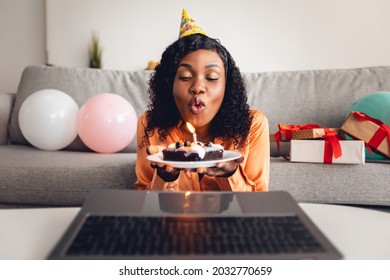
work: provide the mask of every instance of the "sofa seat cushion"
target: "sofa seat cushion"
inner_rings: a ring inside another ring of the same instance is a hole
[[[135,167],[136,153],[101,154],[85,152],[61,151],[42,151],[30,146],[10,145],[0,147],[0,176],[2,180],[0,184],[0,203],[33,205],[78,206],[82,204],[89,193],[93,190],[101,188],[116,189],[133,189],[136,178],[134,171]],[[284,190],[290,192],[298,202],[368,205],[390,206],[390,187],[388,183],[388,171],[389,165],[385,163],[367,163],[363,165],[320,164],[306,163],[292,163],[280,157],[271,157],[270,190]]]
[[[390,206],[389,163],[368,163],[355,165],[308,163],[289,162],[285,159],[281,157],[271,157],[270,190],[285,190],[291,193],[294,198],[299,202],[348,204]]]
[[[87,196],[92,190],[101,188],[116,189],[124,189],[133,188],[136,179],[134,174],[136,153],[101,154],[89,152],[59,151],[43,151],[31,146],[13,145],[6,146],[0,146],[0,188],[0,203],[12,203],[67,206],[81,205]]]

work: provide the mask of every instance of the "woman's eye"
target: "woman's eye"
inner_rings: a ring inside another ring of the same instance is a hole
[[[187,81],[191,79],[191,77],[189,76],[180,76],[179,79],[183,81]]]
[[[217,77],[208,77],[207,79],[210,81],[216,81],[220,79]]]

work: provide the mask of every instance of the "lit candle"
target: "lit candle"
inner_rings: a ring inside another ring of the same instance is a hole
[[[197,137],[195,132],[195,128],[188,122],[186,124],[188,129],[192,134],[193,136],[193,140],[195,146],[197,143]]]

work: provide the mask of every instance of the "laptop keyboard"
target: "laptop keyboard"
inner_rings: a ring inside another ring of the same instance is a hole
[[[115,256],[138,255],[142,256],[149,255],[171,255],[244,254],[273,254],[322,252],[324,250],[302,223],[296,215],[291,216],[253,217],[153,217],[105,216],[88,216],[66,253],[70,256],[87,256],[98,255]]]

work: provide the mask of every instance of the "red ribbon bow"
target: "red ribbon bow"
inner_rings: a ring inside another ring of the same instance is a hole
[[[363,121],[370,121],[378,125],[380,127],[379,128],[367,143],[367,144],[375,149],[377,149],[384,139],[387,137],[388,141],[389,151],[390,149],[390,127],[381,121],[372,117],[371,117],[363,112],[353,112],[353,114],[358,120]],[[370,154],[372,153],[370,149]]]
[[[285,135],[286,140],[289,141],[292,139],[292,132],[295,131],[309,129],[320,128],[320,126],[316,124],[312,124],[294,125],[290,125],[278,124],[278,126],[279,130],[274,134],[276,144],[277,144],[278,151],[280,152],[280,146],[281,136],[283,132]]]
[[[325,139],[324,144],[324,163],[332,163],[333,155],[335,159],[339,158],[342,154],[342,151],[341,146],[339,140],[340,140],[344,139],[338,134],[334,131],[329,130],[329,128],[324,128],[325,134],[323,138]]]

